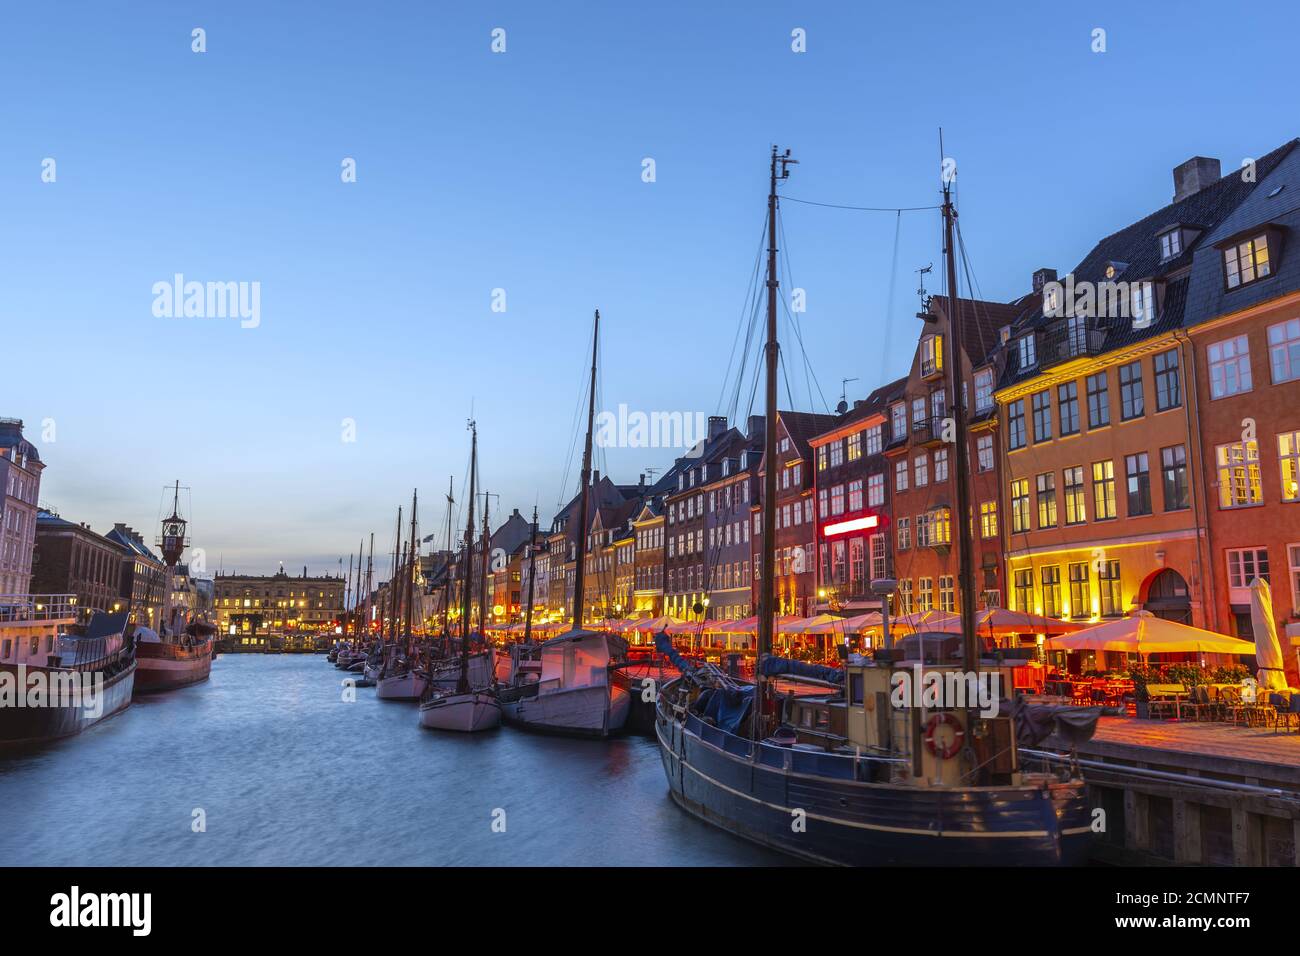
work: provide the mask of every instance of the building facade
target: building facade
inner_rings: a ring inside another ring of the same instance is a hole
[[[34,445],[23,436],[23,421],[13,418],[0,418],[0,504],[0,595],[18,596],[30,594],[32,590],[32,566],[36,537],[40,480],[44,466]]]
[[[118,610],[123,603],[121,591],[122,567],[126,552],[121,545],[94,531],[87,525],[68,521],[51,512],[40,511],[37,520],[33,588],[38,593],[67,593],[76,596],[78,606],[85,612]]]
[[[282,568],[276,574],[268,576],[218,574],[214,580],[215,622],[221,634],[238,640],[270,632],[320,631],[333,630],[343,619],[345,581],[340,575],[308,576],[305,567],[301,577],[291,577]]]

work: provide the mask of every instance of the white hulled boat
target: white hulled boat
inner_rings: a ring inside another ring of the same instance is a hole
[[[511,685],[500,691],[503,716],[507,723],[530,730],[576,736],[605,737],[621,730],[626,722],[630,706],[630,689],[610,666],[624,660],[627,644],[621,636],[589,631],[573,631],[537,646],[535,662],[522,660],[517,662]]]

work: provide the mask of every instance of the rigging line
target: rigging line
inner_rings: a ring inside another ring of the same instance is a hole
[[[942,209],[942,205],[936,205],[909,207],[877,207],[830,203],[802,199],[782,194],[781,200],[822,207],[857,211],[880,212],[891,212],[898,213],[916,211],[924,211]]]
[[[783,292],[779,297],[786,312],[799,344],[805,372],[805,383],[808,399],[808,408],[813,408],[812,385],[816,381],[802,336],[800,321],[793,312]],[[778,221],[782,247],[787,251],[782,258],[788,285],[791,290],[795,288],[793,279],[791,259],[789,253],[789,247],[784,228],[784,219],[779,216]],[[817,381],[817,390],[821,397],[823,406],[828,413],[830,408]]]
[[[747,332],[744,350],[741,357],[741,363],[737,369],[737,377],[733,401],[733,406],[738,409],[746,374],[743,361],[752,353],[755,357],[753,371],[749,373],[752,377],[751,386],[757,381],[758,369],[763,353],[763,349],[757,346],[761,316],[759,300],[756,296],[751,310],[750,325]]]
[[[763,232],[766,233],[766,212],[759,242],[744,304],[739,317],[727,368],[722,379],[722,386],[719,397],[718,406],[719,412],[723,410],[722,406],[733,365],[736,360],[736,347],[740,340],[741,332],[747,327],[746,316],[751,310],[751,303],[757,294],[757,280],[761,270]],[[743,355],[737,369],[743,369]],[[746,336],[747,346],[750,338]]]

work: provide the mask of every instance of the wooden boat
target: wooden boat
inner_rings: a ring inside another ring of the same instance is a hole
[[[124,634],[128,612],[112,614],[97,611],[86,626],[72,625],[67,632],[59,633],[50,652],[43,653],[26,642],[3,642],[10,647],[8,656],[0,660],[0,750],[17,750],[72,736],[123,711],[130,705],[136,673],[134,647]],[[38,687],[44,689],[39,700],[33,696]]]
[[[611,665],[618,665],[626,651],[626,642],[617,635],[588,631],[574,631],[537,645],[535,663],[522,661],[515,672],[517,679],[512,685],[500,689],[503,717],[508,724],[535,731],[575,736],[606,737],[621,730],[627,720],[631,696],[627,682]]]
[[[476,656],[483,661],[484,669],[476,683],[471,667],[471,637],[469,630],[471,583],[466,575],[462,601],[462,629],[459,666],[455,689],[431,693],[419,705],[419,723],[424,728],[463,732],[476,732],[496,728],[501,722],[501,706],[496,696],[492,674],[492,654],[490,646],[486,654]],[[470,503],[465,540],[464,563],[467,570],[471,562],[474,518],[473,509],[477,456],[477,441],[476,426],[471,421],[472,440],[469,499]],[[490,543],[487,500],[486,495],[483,525],[483,586],[480,608],[486,608],[487,565]]]
[[[856,865],[1077,865],[1087,860],[1091,830],[1084,783],[1077,771],[1035,772],[1022,764],[1017,740],[1038,722],[1023,721],[989,693],[979,707],[938,696],[931,701],[892,692],[910,672],[915,685],[935,674],[942,683],[956,677],[1011,691],[1015,684],[1006,667],[981,659],[976,637],[973,574],[961,574],[962,662],[910,662],[888,643],[872,659],[850,656],[845,666],[814,672],[821,680],[838,674],[838,690],[817,705],[778,698],[767,685],[776,674],[808,674],[807,665],[771,657],[775,604],[775,539],[770,533],[761,558],[757,674],[752,686],[733,679],[712,665],[693,665],[674,650],[666,632],[657,641],[683,673],[658,696],[655,732],[671,796],[681,808],[710,824],[809,862]],[[788,176],[789,152],[782,156],[772,149],[768,218],[769,231],[765,459],[762,528],[775,528],[777,337],[776,184]],[[967,423],[962,395],[969,387],[961,378],[961,321],[950,325],[948,395],[954,397],[956,515],[969,514]],[[951,315],[957,316],[953,205],[945,185],[943,211]],[[961,567],[974,568],[970,521],[955,520]]]

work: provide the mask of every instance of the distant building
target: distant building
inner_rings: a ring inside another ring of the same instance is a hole
[[[119,595],[130,612],[130,622],[156,630],[160,627],[165,592],[169,585],[166,567],[145,543],[141,534],[123,523],[118,523],[104,536],[122,548]]]
[[[86,524],[78,524],[47,511],[40,511],[37,516],[36,551],[33,572],[33,590],[47,594],[66,593],[76,596],[78,607],[86,612],[95,610],[112,611],[123,605],[122,588],[123,563],[128,551],[119,543],[95,532]]]
[[[291,577],[282,569],[274,575],[260,576],[218,573],[214,581],[214,613],[220,634],[240,640],[267,631],[289,632],[300,631],[319,632],[332,629],[342,620],[344,597],[344,578],[336,575],[308,576],[305,567],[301,577]]]
[[[34,445],[23,437],[23,421],[12,418],[0,418],[0,515],[0,595],[26,595],[32,591],[32,566],[35,543],[40,481],[44,466]]]

